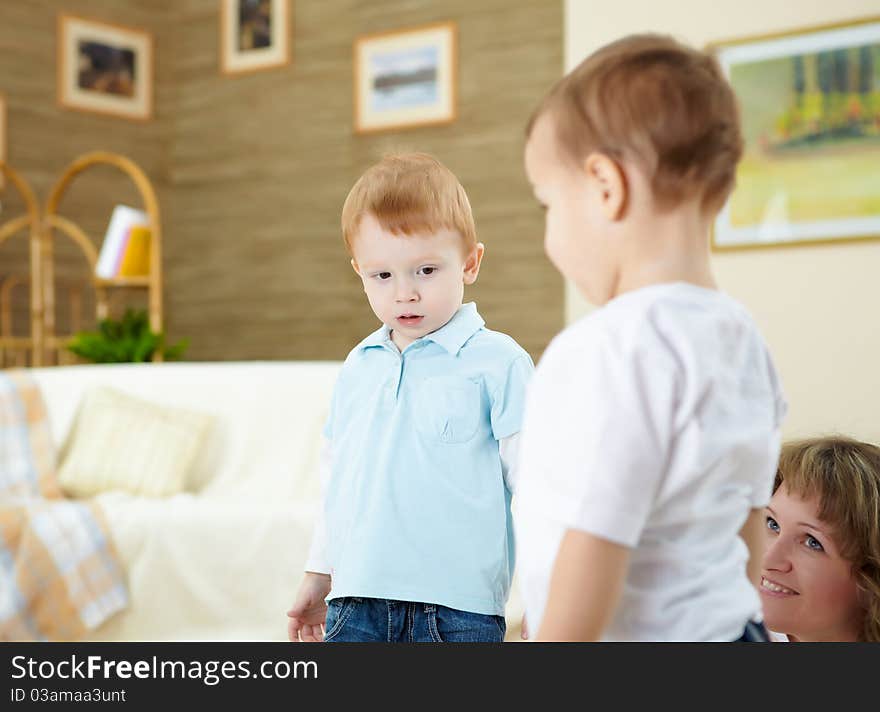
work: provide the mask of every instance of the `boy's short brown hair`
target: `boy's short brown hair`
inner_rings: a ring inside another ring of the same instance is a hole
[[[446,229],[459,231],[465,247],[469,251],[476,243],[476,231],[470,204],[464,189],[451,171],[430,154],[414,152],[388,155],[365,171],[352,188],[344,203],[341,221],[344,240],[350,254],[362,218],[370,213],[383,228],[395,234],[409,235]]]
[[[527,136],[538,117],[546,113],[553,118],[558,145],[562,153],[578,164],[595,150],[617,160],[632,160],[642,167],[650,179],[654,197],[661,208],[672,207],[689,198],[699,198],[704,208],[719,211],[734,186],[736,166],[742,154],[743,146],[736,99],[715,58],[664,35],[644,34],[627,36],[595,51],[553,87],[528,123]]]
[[[865,600],[865,616],[860,640],[880,643],[880,447],[841,436],[832,436],[786,443],[782,448],[773,491],[784,483],[788,491],[803,499],[817,498],[819,503],[818,518],[832,527],[835,541],[842,554],[853,566],[853,574]]]

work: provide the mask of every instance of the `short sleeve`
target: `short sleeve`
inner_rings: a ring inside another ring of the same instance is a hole
[[[782,443],[782,425],[788,411],[788,404],[782,388],[781,379],[770,355],[765,346],[765,355],[768,378],[772,392],[774,415],[774,423],[773,436],[766,441],[767,453],[759,453],[765,456],[751,467],[758,477],[751,502],[752,508],[762,508],[768,505],[772,496]]]
[[[525,407],[525,403],[528,384],[534,371],[534,366],[530,356],[524,352],[512,361],[504,373],[500,382],[495,385],[494,391],[490,394],[491,400],[490,418],[493,435],[496,440],[502,440],[520,431]]]
[[[542,360],[532,388],[521,447],[521,496],[532,496],[540,507],[566,527],[581,530],[628,547],[635,547],[650,515],[669,460],[677,396],[678,366],[659,337],[643,334],[635,344],[623,343],[612,334],[592,329],[586,338],[564,342]]]

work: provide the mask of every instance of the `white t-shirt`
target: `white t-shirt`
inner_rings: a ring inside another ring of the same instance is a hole
[[[623,294],[560,333],[548,347],[531,381],[521,437],[519,486],[514,506],[519,574],[529,629],[536,633],[543,617],[551,574],[561,539],[567,529],[580,530],[633,549],[622,595],[604,640],[721,641],[738,639],[748,618],[760,618],[760,598],[744,573],[749,551],[738,534],[750,510],[769,503],[780,446],[779,430],[786,408],[776,372],[763,340],[747,311],[724,293],[684,283],[654,285]]]

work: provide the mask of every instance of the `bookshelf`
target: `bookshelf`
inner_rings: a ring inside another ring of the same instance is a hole
[[[25,210],[24,214],[13,217],[0,223],[0,244],[23,232],[27,233],[31,269],[28,277],[30,296],[30,321],[31,335],[27,337],[13,337],[5,308],[0,341],[0,360],[4,363],[12,357],[12,365],[22,365],[30,354],[33,365],[41,366],[44,347],[42,324],[44,309],[39,271],[41,238],[39,204],[35,194],[29,183],[17,171],[0,159],[0,173],[3,177],[3,191],[8,190],[10,184],[18,192],[23,201]],[[14,286],[25,278],[15,275],[6,275],[0,288],[0,298],[7,300]]]
[[[98,278],[93,278],[93,285],[97,288],[107,288],[111,287],[124,288],[131,288],[150,287],[152,278],[148,276],[143,277],[119,277],[110,279]]]
[[[8,274],[0,282],[0,343],[0,368],[20,368],[28,366],[28,357],[33,351],[30,337],[13,336],[13,296],[16,291],[30,290],[32,282],[30,274]],[[83,293],[89,286],[85,280],[59,280],[55,283],[57,288],[64,291],[68,314],[68,322],[73,333],[82,329],[83,301]],[[58,354],[57,365],[68,365],[77,363],[78,359],[75,355],[63,349]]]
[[[44,211],[40,214],[39,205],[29,185],[7,165],[0,162],[0,168],[25,198],[27,214],[0,224],[0,242],[29,226],[31,246],[30,252],[31,336],[25,339],[0,336],[0,358],[5,350],[26,349],[31,353],[30,364],[36,366],[57,365],[66,361],[64,344],[73,334],[58,334],[56,328],[56,285],[54,261],[56,235],[63,235],[77,246],[87,261],[95,296],[96,320],[110,317],[111,296],[125,290],[145,290],[147,294],[148,312],[151,329],[155,332],[163,331],[161,228],[159,205],[154,188],[140,167],[124,155],[103,151],[94,151],[79,156],[68,165],[50,191]],[[91,238],[77,223],[59,213],[59,206],[74,180],[84,172],[96,166],[112,166],[133,182],[140,196],[150,232],[149,257],[149,270],[146,276],[103,278],[94,276],[102,241]],[[160,361],[162,356],[158,349],[152,360]]]

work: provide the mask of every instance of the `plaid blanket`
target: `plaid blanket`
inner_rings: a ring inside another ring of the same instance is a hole
[[[65,500],[56,480],[54,452],[48,421],[40,391],[25,370],[0,371],[0,641],[76,640],[126,606],[128,598],[123,571],[113,547],[103,515],[96,502]]]

